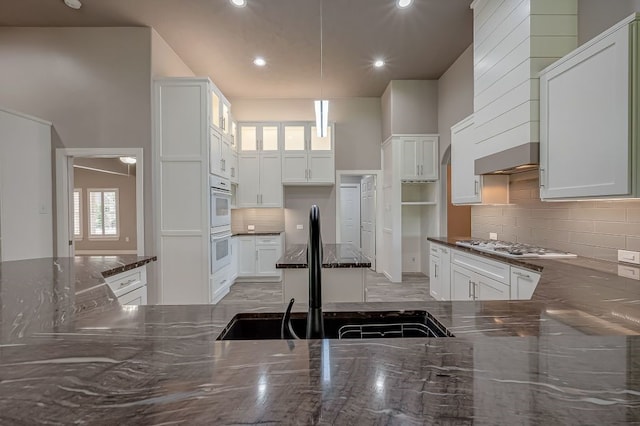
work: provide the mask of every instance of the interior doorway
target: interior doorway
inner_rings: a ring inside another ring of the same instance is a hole
[[[102,149],[56,149],[56,193],[57,213],[56,228],[57,242],[56,247],[58,256],[144,254],[143,172],[142,149]]]
[[[381,240],[380,231],[376,225],[381,215],[381,206],[378,202],[380,198],[377,182],[381,177],[381,171],[338,171],[336,181],[336,242],[341,243],[350,243],[362,250],[363,254],[371,261],[371,269],[377,271],[378,264],[376,253],[380,253],[378,245]]]
[[[441,163],[441,179],[442,191],[447,194],[446,203],[441,203],[441,235],[451,237],[465,237],[467,238],[471,236],[471,206],[457,206],[452,204],[451,189],[451,176],[452,172],[451,161],[451,147],[449,146],[443,155]]]

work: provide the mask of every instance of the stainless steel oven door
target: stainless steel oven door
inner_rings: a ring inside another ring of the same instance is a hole
[[[226,232],[211,234],[211,257],[210,261],[211,267],[211,274],[212,274],[230,264],[231,260],[231,233],[227,231]]]
[[[226,226],[230,226],[231,220],[231,195],[227,192],[216,190],[215,188],[211,188],[210,194],[211,206],[211,228],[217,228]]]

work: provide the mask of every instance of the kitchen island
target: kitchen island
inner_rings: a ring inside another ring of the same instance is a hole
[[[361,251],[351,244],[323,244],[322,277],[322,297],[323,303],[355,302],[364,302],[366,297],[365,292],[365,271],[371,267],[371,262]],[[307,258],[307,246],[303,244],[297,244],[290,247],[276,263],[276,269],[283,269],[283,304],[287,302],[294,297],[297,302],[308,303],[309,293],[309,276]]]
[[[97,275],[77,265],[74,275],[65,273],[66,264],[29,261],[19,265],[8,262],[0,264],[0,299],[2,303],[2,333],[0,337],[0,424],[70,423],[109,424],[439,424],[619,424],[640,422],[640,290],[636,281],[607,272],[603,262],[583,260],[584,265],[548,260],[541,267],[554,271],[550,279],[540,281],[533,301],[371,303],[327,304],[325,311],[427,310],[457,337],[453,338],[298,341],[216,341],[220,333],[237,312],[282,312],[284,305],[119,306]],[[89,275],[90,284],[83,285],[75,279]],[[87,299],[88,289],[96,289],[92,304]]]

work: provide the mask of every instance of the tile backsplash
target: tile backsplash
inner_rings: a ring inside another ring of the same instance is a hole
[[[499,239],[545,246],[575,253],[583,256],[613,261],[617,261],[617,249],[640,251],[640,200],[612,201],[540,202],[539,195],[537,172],[511,176],[510,191],[510,205],[500,206],[472,206],[472,236],[478,238],[489,238],[489,232],[497,232]]]
[[[285,227],[284,220],[284,209],[278,208],[249,208],[245,209],[233,209],[231,213],[231,224],[232,232],[248,232],[248,225],[255,225],[255,232],[279,232],[284,231]]]

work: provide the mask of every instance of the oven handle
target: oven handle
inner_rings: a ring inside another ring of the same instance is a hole
[[[211,239],[212,241],[217,240],[219,240],[232,237],[232,233],[228,231],[224,231],[226,232],[218,233],[212,233],[211,235]]]
[[[219,196],[225,196],[230,198],[231,196],[231,192],[226,190],[222,190],[217,188],[213,188],[212,186],[211,190],[211,194]]]

